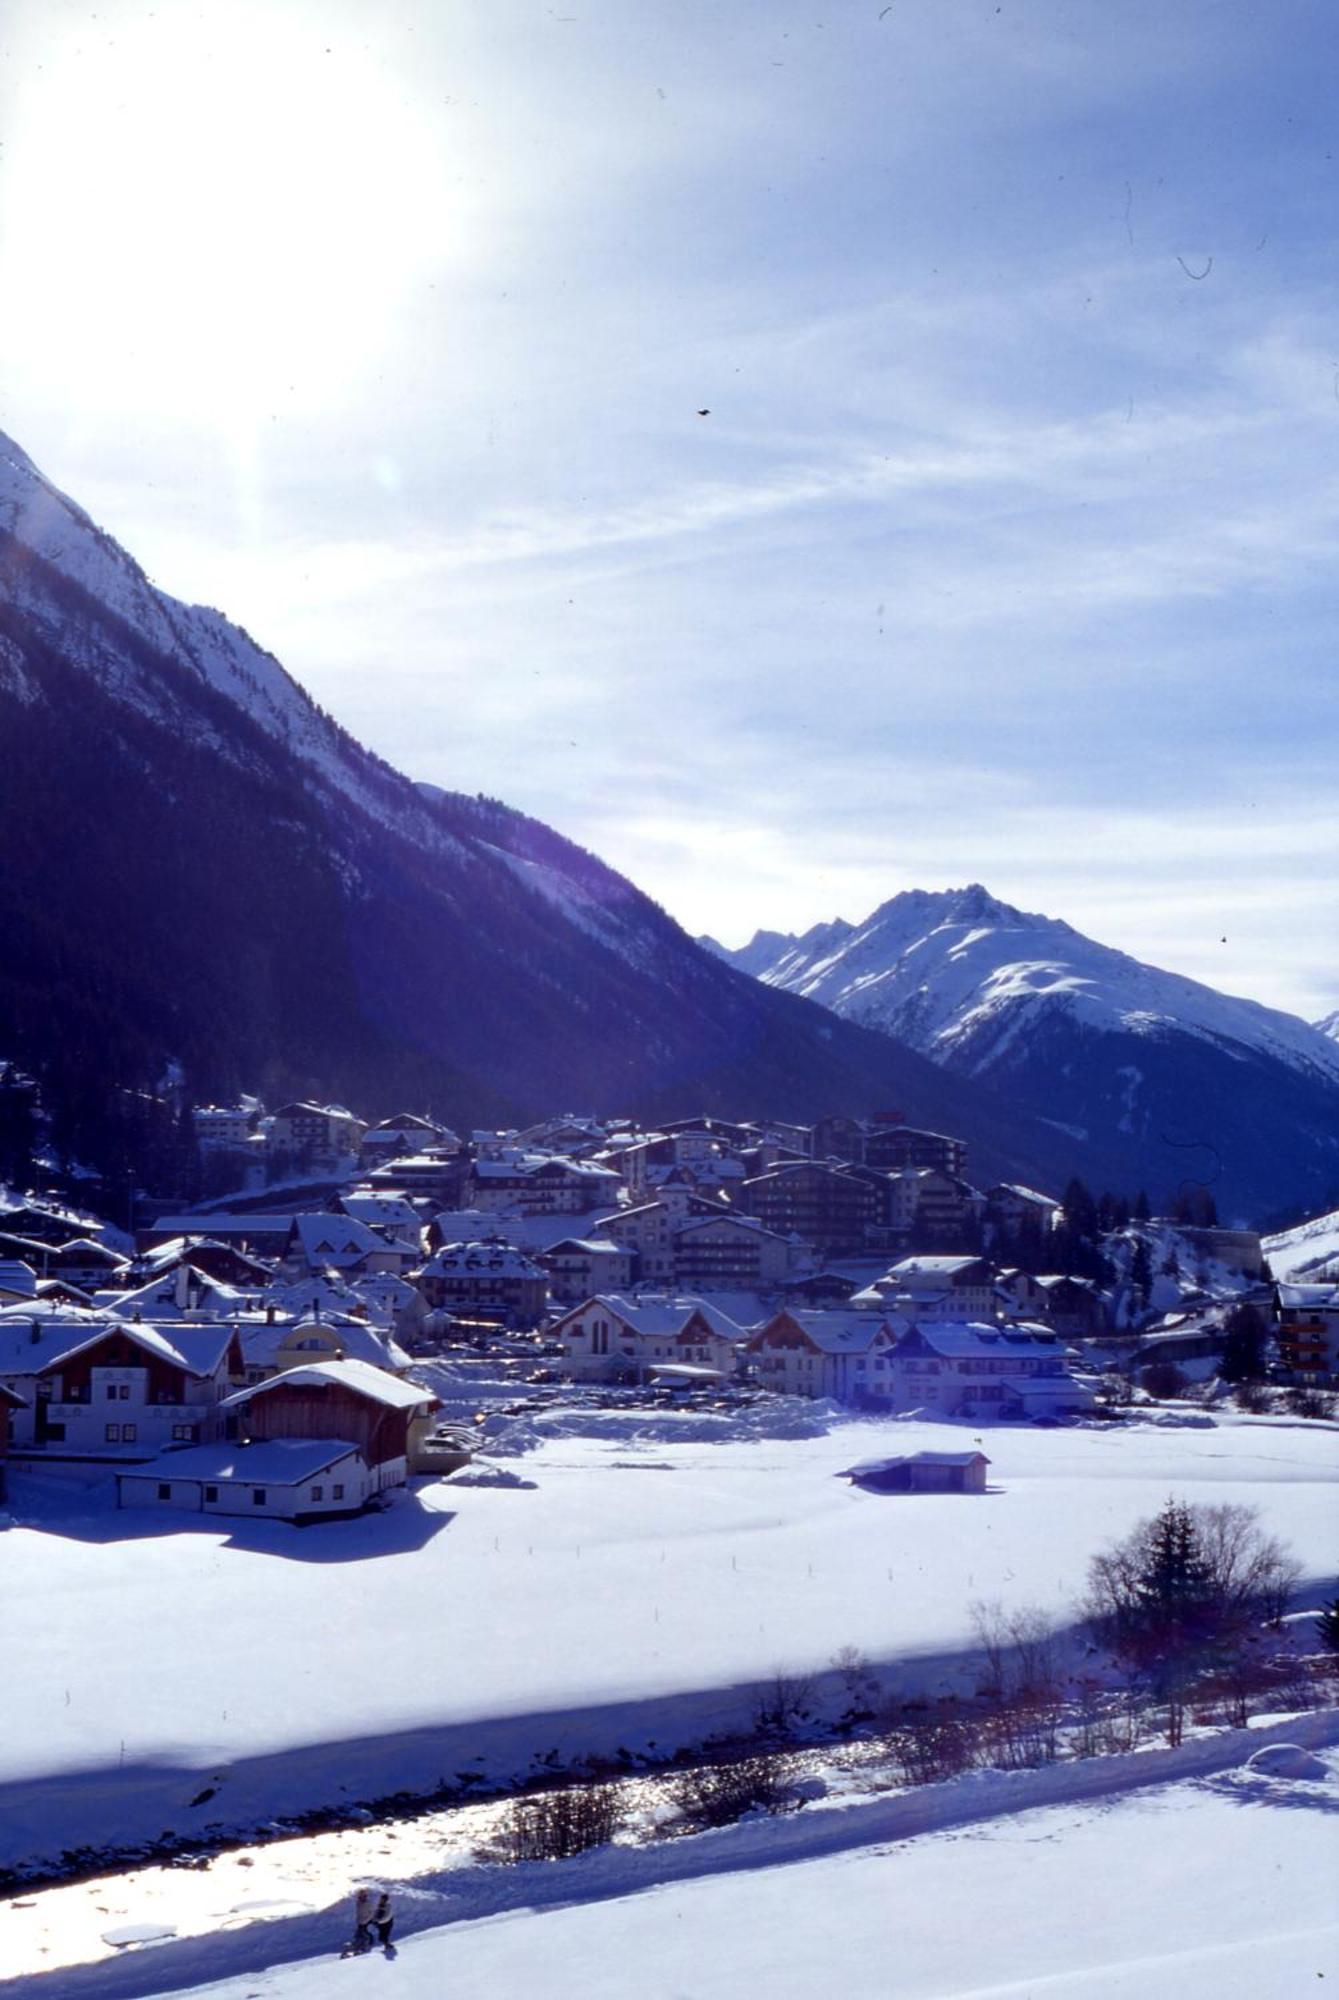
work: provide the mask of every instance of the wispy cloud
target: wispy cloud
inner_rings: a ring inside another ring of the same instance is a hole
[[[507,0],[488,10],[407,0],[372,26],[359,6],[279,3],[279,56],[319,67],[301,119],[315,235],[347,247],[317,329],[263,321],[288,295],[232,234],[216,330],[244,323],[253,383],[185,366],[218,350],[191,329],[166,261],[97,328],[65,311],[61,349],[44,336],[41,300],[0,327],[11,395],[0,420],[132,547],[162,584],[235,614],[360,735],[423,778],[512,798],[623,865],[695,928],[796,927],[909,885],[973,877],[1137,951],[1319,1008],[1335,941],[1316,856],[1331,870],[1333,551],[1339,531],[1339,352],[1333,341],[1325,10],[1311,1],[1122,7],[1015,0],[1000,12],[910,4],[818,16],[758,5],[608,9],[563,22]],[[41,191],[22,163],[60,145],[62,98],[36,79],[47,54],[91,107],[137,92],[140,158],[154,157],[156,28],[136,17],[137,70],[64,9],[21,5],[0,189],[7,214]],[[363,63],[387,139],[345,235],[317,177]],[[260,16],[215,6],[199,15],[239,77]],[[282,185],[290,133],[262,92],[260,150]],[[69,173],[58,245],[101,225]],[[208,184],[175,111],[179,189]],[[191,394],[167,412],[152,391],[169,364]],[[135,10],[112,0],[98,17],[110,42]],[[182,268],[211,272],[207,230]],[[109,294],[120,281],[119,253],[98,255]]]

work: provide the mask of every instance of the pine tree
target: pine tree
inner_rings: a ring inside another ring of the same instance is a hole
[[[1211,1570],[1201,1551],[1200,1539],[1189,1507],[1171,1497],[1151,1524],[1145,1559],[1134,1585],[1136,1617],[1151,1629],[1184,1628],[1205,1603],[1212,1586]]]

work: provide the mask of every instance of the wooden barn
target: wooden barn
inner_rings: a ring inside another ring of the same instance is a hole
[[[248,1444],[272,1440],[333,1440],[354,1447],[367,1467],[372,1494],[407,1479],[411,1427],[419,1427],[439,1405],[430,1391],[360,1360],[346,1359],[310,1363],[278,1374],[228,1397],[222,1407],[229,1436]]]
[[[981,1451],[946,1452],[922,1451],[917,1453],[863,1461],[837,1475],[868,1491],[883,1493],[984,1493],[986,1489],[986,1471],[990,1461]]]

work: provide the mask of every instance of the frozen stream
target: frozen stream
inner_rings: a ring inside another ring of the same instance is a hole
[[[457,1807],[412,1819],[282,1839],[220,1852],[202,1863],[148,1865],[122,1874],[64,1883],[22,1894],[0,1907],[0,1980],[103,1960],[169,1937],[191,1938],[324,1910],[352,1898],[360,1885],[393,1885],[403,1916],[405,1899],[440,1900],[435,1894],[406,1887],[409,1879],[466,1861],[497,1819],[501,1806],[493,1803]]]

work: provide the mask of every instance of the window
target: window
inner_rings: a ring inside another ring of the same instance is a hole
[[[252,1489],[252,1504],[256,1506],[264,1506],[267,1502],[267,1489],[257,1487]]]
[[[204,1499],[206,1503],[216,1503],[219,1496],[219,1490],[217,1485],[206,1485],[204,1489]]]
[[[324,1497],[324,1488],[321,1484],[311,1487],[309,1498],[314,1501],[321,1501]]]
[[[343,1484],[337,1483],[333,1485],[331,1490],[332,1498],[338,1500],[344,1498],[345,1494],[345,1488]]]
[[[172,1438],[174,1442],[195,1442],[197,1433],[195,1425],[188,1423],[179,1423],[172,1426]]]
[[[159,1483],[157,1487],[157,1497],[159,1501],[168,1501],[171,1497],[171,1487],[169,1483]]]
[[[121,1442],[130,1443],[135,1441],[137,1437],[137,1426],[133,1423],[122,1423],[121,1428]]]

